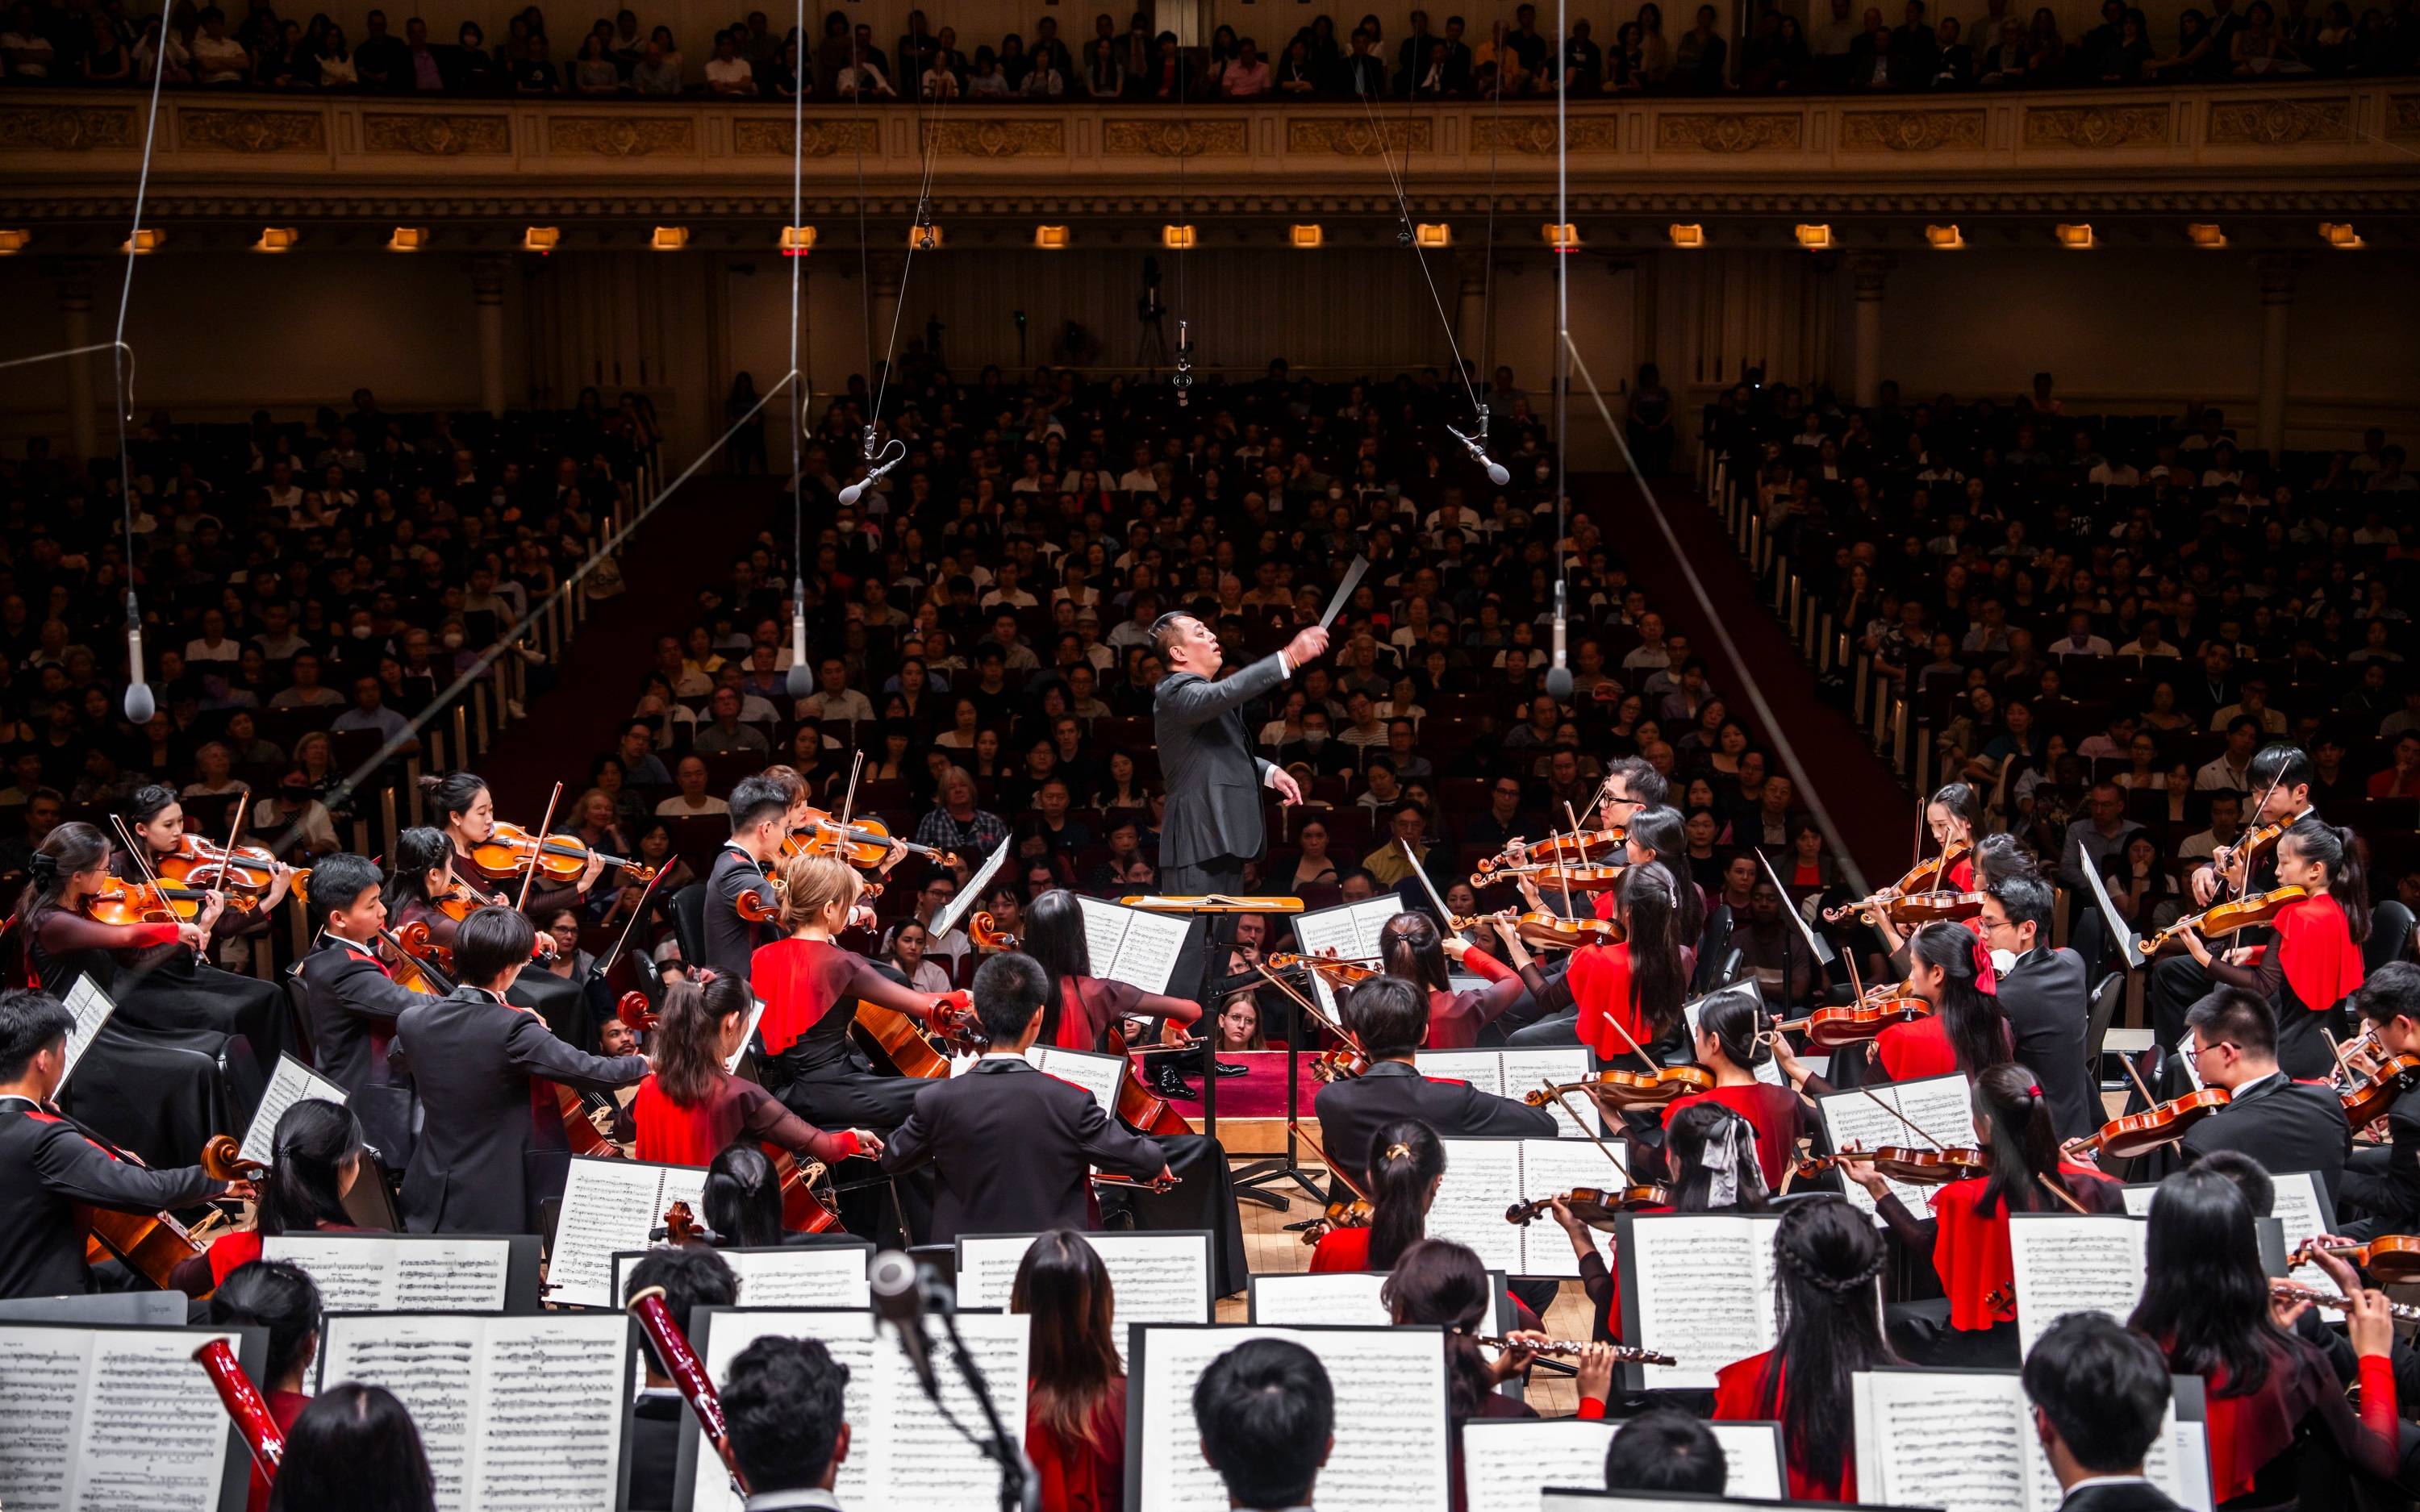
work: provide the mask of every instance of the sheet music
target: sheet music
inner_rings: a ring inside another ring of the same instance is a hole
[[[1536,1512],[1545,1487],[1592,1487],[1602,1483],[1606,1449],[1621,1425],[1619,1421],[1559,1419],[1546,1421],[1473,1420],[1462,1429],[1467,1512]],[[1787,1495],[1780,1460],[1780,1435],[1775,1422],[1708,1422],[1726,1457],[1726,1497],[1780,1499]]]
[[[708,1372],[719,1384],[727,1378],[730,1364],[750,1342],[766,1335],[816,1337],[850,1373],[844,1398],[845,1418],[856,1427],[852,1453],[840,1468],[834,1493],[851,1512],[958,1512],[992,1504],[998,1496],[998,1468],[950,1427],[923,1396],[897,1342],[865,1312],[716,1310],[703,1331],[700,1350]],[[957,1326],[985,1375],[1004,1424],[1025,1421],[1029,1321],[1021,1316],[961,1313]],[[700,1444],[693,1490],[694,1512],[741,1512],[720,1459]],[[981,1424],[981,1411],[954,1367],[939,1368],[943,1401],[959,1422]]]
[[[1122,981],[1148,994],[1164,995],[1191,931],[1193,916],[1183,914],[1163,915],[1078,896],[1094,978]]]
[[[967,883],[928,924],[929,939],[941,940],[970,912],[1015,847],[1013,842],[1003,841],[975,871]]]
[[[2279,1222],[2288,1254],[2313,1235],[2334,1232],[2333,1211],[2323,1199],[2314,1172],[2273,1173],[2274,1194],[2270,1215]],[[2128,1184],[2121,1194],[2130,1215],[2148,1216],[2157,1194],[2157,1183]],[[2308,1262],[2291,1271],[2288,1278],[2296,1285],[2313,1287],[2333,1296],[2335,1285],[2318,1265]]]
[[[1415,1054],[1415,1066],[1425,1078],[1465,1081],[1478,1090],[1498,1097],[1506,1097],[1503,1051],[1468,1049],[1465,1050],[1420,1050]]]
[[[1971,1147],[1975,1139],[1970,1084],[1962,1073],[1904,1082],[1888,1083],[1817,1098],[1817,1104],[1835,1150],[1855,1144],[1869,1149],[1885,1145],[1928,1149]],[[1920,1219],[1928,1213],[1932,1189],[1893,1181],[1888,1186],[1912,1214]],[[1872,1196],[1855,1182],[1842,1181],[1847,1199],[1855,1209],[1879,1222]],[[1930,1137],[1928,1141],[1909,1130],[1910,1123]]]
[[[2041,1335],[2063,1315],[2075,1312],[2099,1312],[2124,1323],[2139,1301],[2145,1278],[2145,1222],[2132,1216],[2012,1213],[2009,1228],[2022,1355],[2028,1354]]]
[[[1379,1296],[1388,1273],[1375,1272],[1257,1273],[1252,1279],[1249,1293],[1252,1323],[1278,1326],[1333,1324],[1378,1327],[1391,1324],[1391,1313]]]
[[[1897,1369],[1856,1373],[1853,1378],[1858,1488],[1861,1502],[1926,1504],[1952,1512],[2055,1512],[2064,1496],[2036,1433],[2018,1372]],[[2178,1420],[2172,1396],[2161,1429],[2145,1457],[2146,1477],[2173,1499],[2209,1512],[2208,1470],[2201,1424]],[[2198,1470],[2186,1462],[2198,1455]]]
[[[1582,1187],[1606,1188],[1622,1184],[1622,1174],[1595,1144],[1586,1140],[1522,1140],[1522,1200],[1542,1200]],[[1548,1213],[1518,1231],[1525,1234],[1524,1269],[1512,1273],[1538,1277],[1577,1278],[1579,1262],[1568,1236]],[[1590,1228],[1590,1235],[1601,1256],[1605,1252],[1606,1236]]]
[[[1380,931],[1394,915],[1403,911],[1401,900],[1390,892],[1369,900],[1297,915],[1293,921],[1295,939],[1302,954],[1316,955],[1331,951],[1346,959],[1377,956]],[[1312,989],[1323,1011],[1333,1020],[1337,1016],[1337,1002],[1323,975],[1315,971],[1310,973]]]
[[[1640,1365],[1645,1388],[1713,1388],[1720,1367],[1771,1350],[1777,1335],[1775,1288],[1775,1240],[1779,1215],[1633,1214],[1621,1257],[1625,1309],[1635,1307],[1638,1324],[1634,1343],[1673,1356],[1674,1366]]]
[[[115,1002],[87,975],[80,975],[70,985],[62,1001],[75,1020],[66,1045],[64,1067],[57,1087],[64,1088],[72,1071],[115,1010]]]
[[[289,1055],[282,1055],[241,1142],[239,1159],[245,1163],[273,1164],[275,1132],[280,1119],[294,1103],[309,1097],[344,1106],[349,1099],[343,1087],[318,1074]]]
[[[1526,1094],[1545,1085],[1569,1086],[1588,1080],[1590,1072],[1588,1050],[1579,1046],[1531,1050],[1485,1049],[1418,1052],[1415,1064],[1424,1076],[1466,1081],[1480,1090],[1513,1101],[1524,1101]],[[1559,1138],[1586,1139],[1589,1130],[1556,1101],[1544,1104],[1558,1125]],[[1583,1092],[1570,1096],[1573,1106],[1586,1113],[1593,1110],[1592,1101]]]
[[[723,1063],[726,1074],[737,1076],[739,1063],[755,1041],[758,1026],[766,1008],[766,1002],[751,994],[751,1006],[736,1048]]]
[[[1209,1236],[1202,1231],[1083,1233],[1109,1273],[1113,1295],[1111,1337],[1123,1343],[1129,1323],[1210,1322],[1213,1309]],[[961,1307],[1008,1309],[1017,1270],[1036,1235],[965,1236],[959,1242],[957,1294]]]
[[[866,1273],[873,1250],[871,1244],[785,1246],[778,1249],[726,1248],[716,1251],[737,1277],[739,1305],[800,1309],[865,1307],[871,1304]],[[613,1258],[613,1296],[627,1297],[629,1274],[647,1251],[617,1253]]]
[[[503,1508],[613,1510],[617,1499],[629,1323],[621,1314],[501,1317],[380,1314],[329,1319],[323,1347],[321,1382],[358,1381],[382,1386],[402,1400],[422,1433],[442,1512],[492,1512]]]
[[[2180,1420],[2171,1422],[2163,1441],[2152,1445],[2149,1458],[2164,1458],[2170,1468],[2165,1473],[2152,1473],[2151,1478],[2167,1488],[2170,1497],[2193,1512],[2212,1512],[2213,1503],[2205,1423]]]
[[[213,1336],[236,1344],[238,1335],[202,1331],[0,1326],[0,1350],[10,1365],[0,1384],[0,1504],[13,1512],[109,1512],[132,1506],[174,1512],[217,1512],[230,1458],[227,1419],[208,1376],[192,1355]]]
[[[443,1236],[354,1236],[291,1234],[263,1237],[262,1257],[294,1263],[313,1278],[328,1313],[395,1312],[504,1312],[506,1306],[511,1246],[507,1240],[454,1238]]]
[[[1525,1196],[1522,1174],[1524,1141],[1497,1139],[1442,1139],[1446,1168],[1424,1229],[1429,1238],[1451,1240],[1472,1248],[1486,1269],[1525,1275],[1525,1229],[1505,1220],[1506,1207]],[[1555,1242],[1569,1249],[1559,1228],[1555,1228]]]
[[[647,1248],[652,1231],[662,1227],[664,1212],[674,1201],[684,1201],[702,1215],[706,1168],[649,1164],[625,1160],[576,1157],[571,1160],[548,1271],[547,1300],[557,1304],[608,1307],[619,1305],[612,1289],[613,1253]]]
[[[1439,1330],[1427,1327],[1285,1329],[1247,1325],[1208,1328],[1151,1327],[1136,1353],[1140,1362],[1140,1413],[1129,1415],[1128,1454],[1140,1459],[1140,1506],[1155,1512],[1226,1512],[1229,1501],[1222,1479],[1202,1456],[1190,1400],[1195,1384],[1211,1361],[1250,1338],[1289,1337],[1321,1358],[1336,1392],[1333,1449],[1320,1477],[1320,1512],[1443,1512],[1450,1504],[1443,1350]]]

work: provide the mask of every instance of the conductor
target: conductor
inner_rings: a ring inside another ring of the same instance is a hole
[[[1303,801],[1298,782],[1275,764],[1254,756],[1241,712],[1243,704],[1277,689],[1295,670],[1326,652],[1329,636],[1320,625],[1303,628],[1284,648],[1215,682],[1224,660],[1216,632],[1190,614],[1171,612],[1156,621],[1152,632],[1155,647],[1169,671],[1155,689],[1156,738],[1168,796],[1162,826],[1160,859],[1164,887],[1174,895],[1240,892],[1246,865],[1261,854],[1266,838],[1257,790],[1268,786],[1289,806]]]

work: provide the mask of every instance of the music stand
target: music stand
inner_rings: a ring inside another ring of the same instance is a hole
[[[1287,1049],[1287,1145],[1281,1159],[1254,1162],[1233,1174],[1235,1196],[1283,1211],[1290,1211],[1289,1198],[1263,1188],[1261,1183],[1292,1180],[1315,1202],[1325,1203],[1325,1195],[1296,1165],[1294,1125],[1298,1111],[1298,1020],[1289,1000]],[[1299,898],[1214,894],[1196,897],[1127,896],[1117,899],[1122,905],[1152,912],[1201,915],[1237,914],[1300,914],[1306,907]],[[1203,1035],[1201,1068],[1204,1134],[1216,1139],[1218,1064],[1215,1006],[1204,1002],[1204,1013],[1211,1021],[1210,1030]],[[1220,940],[1204,918],[1202,981],[1205,989],[1225,977],[1221,956],[1233,942]]]

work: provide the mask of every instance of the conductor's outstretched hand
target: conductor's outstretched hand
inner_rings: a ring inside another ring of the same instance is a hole
[[[1329,636],[1326,628],[1314,625],[1302,629],[1289,642],[1286,648],[1286,657],[1291,666],[1300,668],[1324,654],[1329,644]]]

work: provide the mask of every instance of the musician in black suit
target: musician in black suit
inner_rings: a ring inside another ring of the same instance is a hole
[[[753,950],[779,936],[773,922],[753,923],[739,915],[738,899],[753,892],[768,914],[778,906],[766,869],[780,858],[796,794],[771,776],[761,774],[740,779],[728,799],[732,835],[717,856],[706,883],[701,964],[748,982]]]
[[[225,1196],[253,1196],[250,1185],[211,1180],[198,1167],[154,1170],[123,1161],[50,1106],[66,1071],[66,1046],[74,1018],[57,1000],[35,989],[0,992],[0,1299],[70,1294],[126,1285],[114,1262],[99,1276],[85,1258],[88,1227],[76,1209],[90,1206],[147,1214]]]
[[[2172,1512],[2180,1505],[2149,1482],[2144,1460],[2161,1433],[2170,1394],[2169,1367],[2156,1345],[2100,1312],[2077,1312],[2062,1317],[2042,1335],[2024,1362],[2023,1385],[2032,1403],[2035,1431],[2064,1493],[2059,1512]]]
[[[1329,1084],[1317,1092],[1314,1103],[1323,1149],[1330,1162],[1366,1159],[1375,1132],[1383,1125],[1406,1119],[1428,1124],[1440,1137],[1556,1137],[1557,1124],[1550,1111],[1479,1090],[1466,1082],[1427,1080],[1414,1065],[1414,1056],[1426,1038],[1429,1021],[1427,997],[1419,986],[1398,978],[1378,976],[1355,986],[1342,1005],[1343,1023],[1373,1061],[1360,1076]]]
[[[880,1157],[882,1167],[895,1175],[931,1163],[941,1185],[926,1243],[947,1243],[965,1233],[1015,1233],[1095,1227],[1089,1166],[1141,1180],[1170,1174],[1159,1145],[1112,1120],[1087,1090],[1039,1072],[1022,1057],[1039,1037],[1048,987],[1045,972],[1031,957],[1012,951],[992,957],[977,971],[972,986],[973,1008],[992,1048],[967,1075],[931,1082],[916,1096],[909,1119],[890,1135]]]
[[[304,988],[304,1005],[316,1069],[356,1099],[367,1088],[386,1082],[386,1071],[375,1041],[392,1037],[397,1016],[427,995],[396,983],[377,952],[377,942],[388,920],[378,865],[363,856],[340,853],[322,859],[313,869],[309,895],[310,910],[320,918],[319,947],[294,968]]]
[[[632,1512],[669,1512],[674,1506],[681,1421],[689,1409],[650,1343],[643,1339],[644,1383],[634,1403],[631,1431],[628,1509]],[[712,1249],[694,1244],[650,1250],[632,1267],[626,1280],[625,1301],[648,1288],[661,1288],[670,1315],[689,1334],[696,1331],[693,1308],[734,1305],[737,1299],[737,1279],[727,1262]]]
[[[2052,948],[2045,942],[2055,898],[2048,885],[2031,872],[2004,876],[1990,886],[1981,907],[1984,944],[2015,954],[2015,963],[1996,979],[1997,998],[2014,1034],[2016,1058],[2033,1072],[2045,1095],[2061,1141],[2090,1135],[2101,1123],[2095,1078],[2086,1055],[2090,1008],[2084,960],[2073,950]]]
[[[2364,1217],[2338,1225],[2338,1234],[2359,1241],[2381,1235],[2412,1233],[2420,1223],[2420,1086],[2407,1085],[2394,1097],[2384,1115],[2389,1143],[2356,1152],[2343,1180],[2346,1205],[2362,1210]],[[2366,978],[2354,999],[2364,1026],[2389,1056],[2420,1054],[2420,964],[2398,960],[2385,964]]]
[[[650,1069],[645,1057],[602,1057],[586,1054],[555,1038],[542,1019],[503,998],[530,959],[535,933],[525,914],[493,905],[474,912],[459,928],[454,948],[458,986],[446,997],[424,997],[402,1011],[390,1053],[391,1069],[413,1076],[426,1115],[402,1185],[402,1214],[411,1232],[526,1233],[538,1231],[538,1202],[560,1194],[568,1170],[568,1149],[563,1122],[551,1105],[533,1103],[533,1078],[543,1078],[579,1091],[605,1091],[640,1081]]]
[[[2189,1162],[2217,1149],[2239,1149],[2272,1173],[2314,1172],[2333,1207],[2348,1156],[2350,1134],[2337,1093],[2328,1086],[2292,1081],[2277,1065],[2275,1022],[2269,1004],[2246,990],[2229,989],[2198,1001],[2188,1015],[2189,1039],[2186,1049],[2203,1085],[2228,1089],[2231,1102],[2187,1130],[2180,1148]]]

